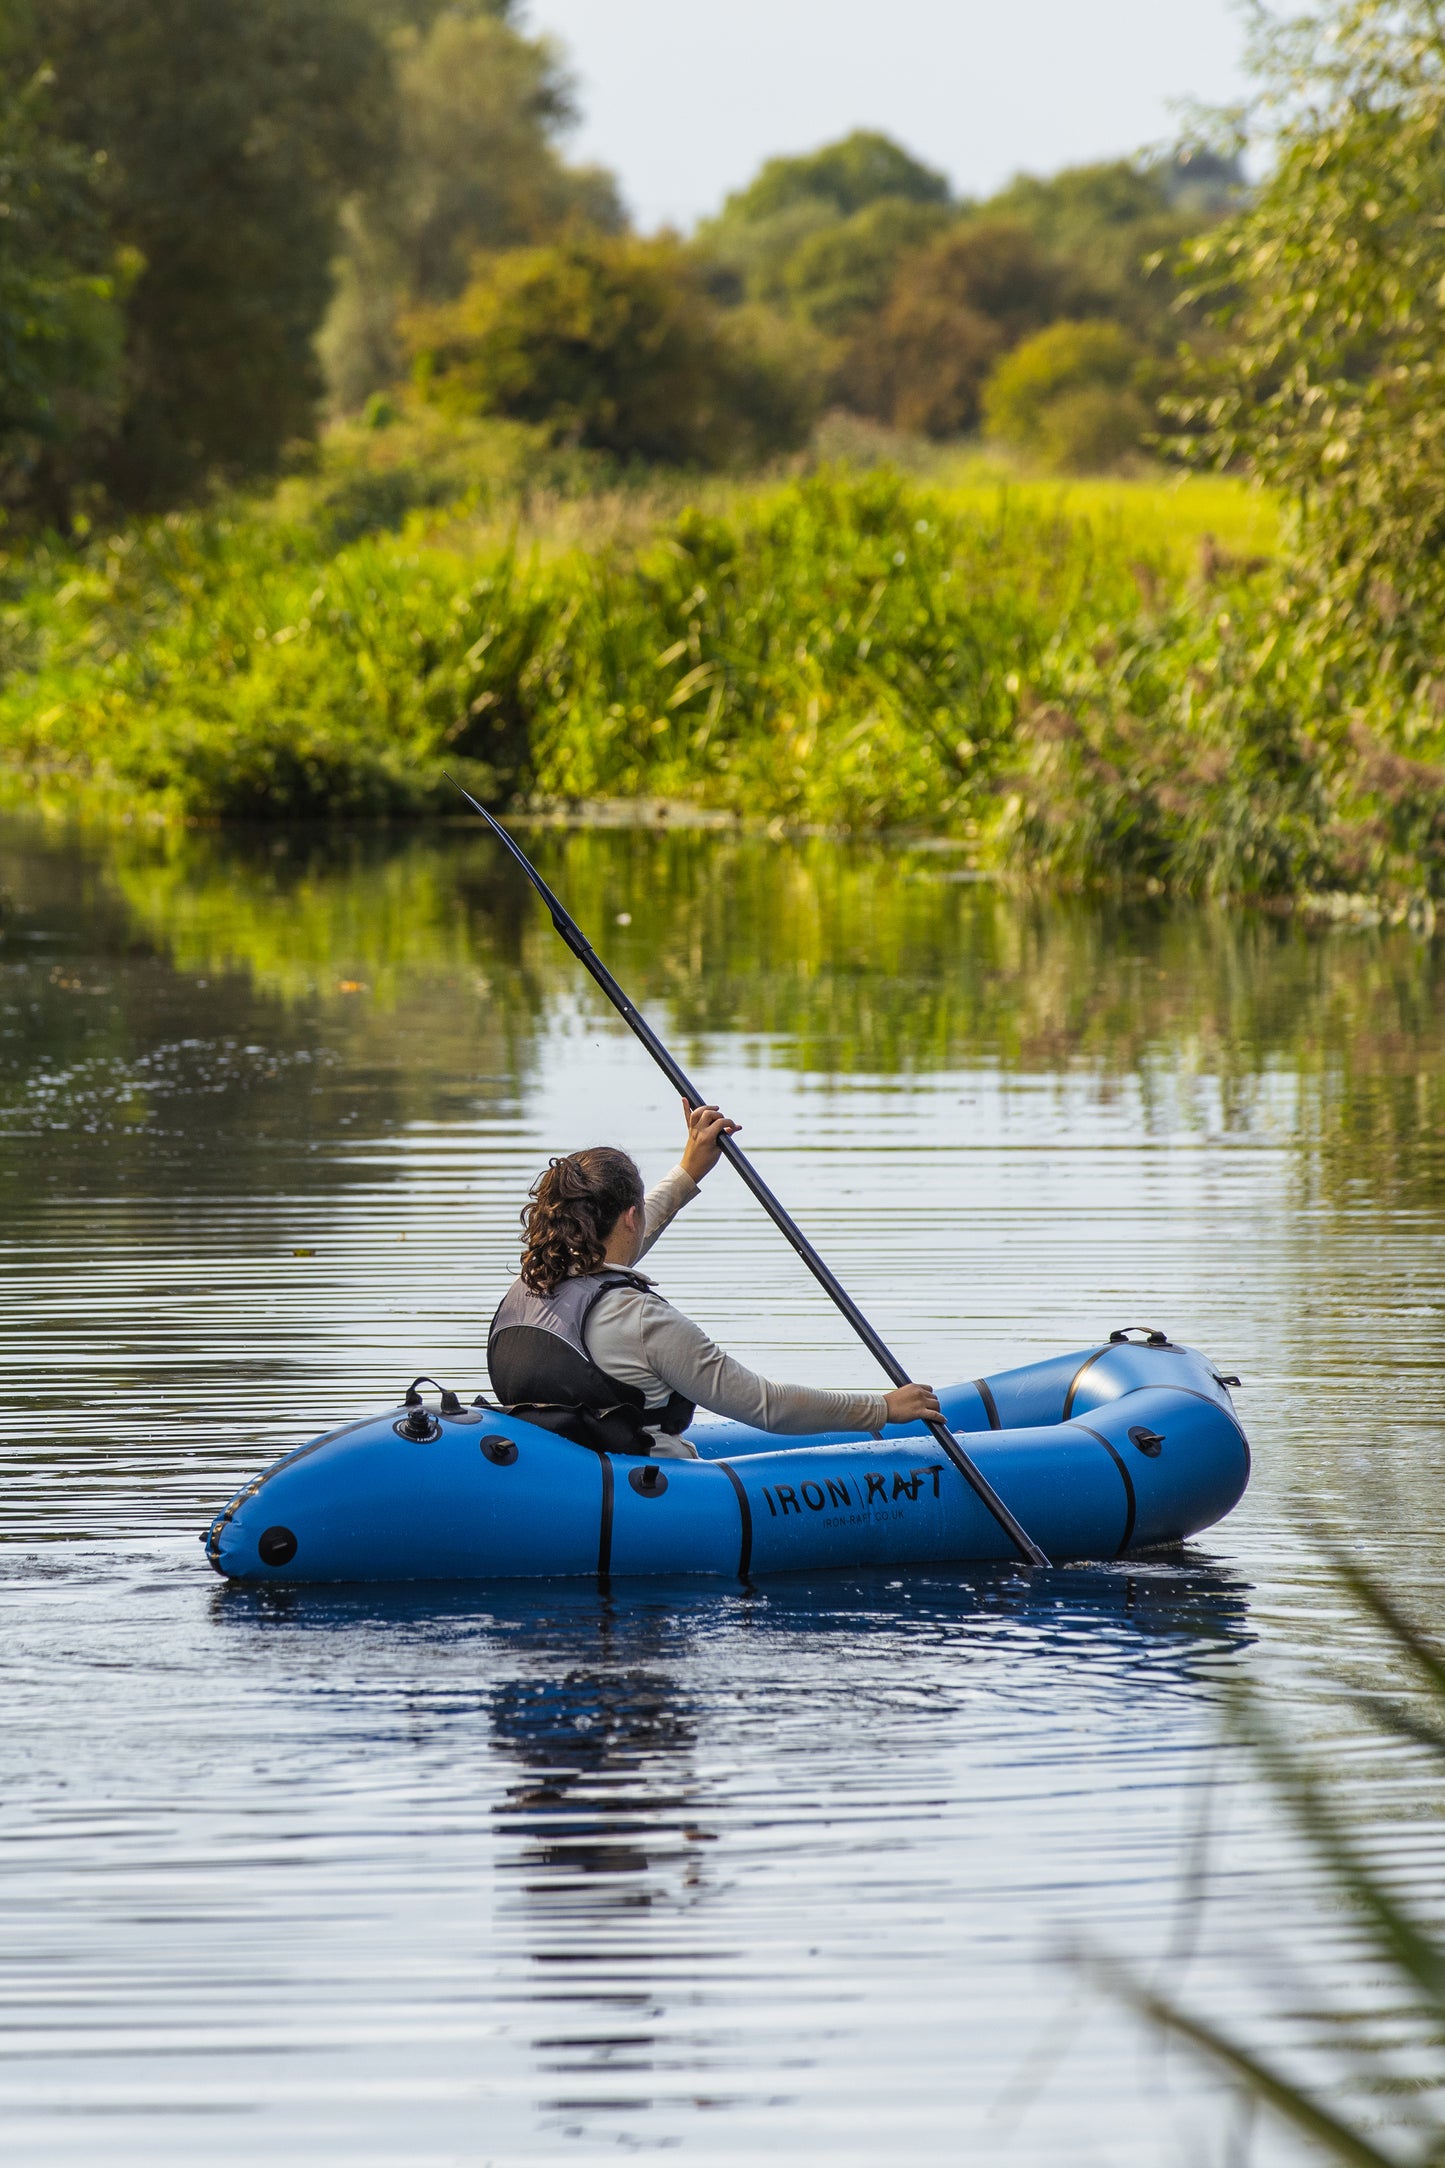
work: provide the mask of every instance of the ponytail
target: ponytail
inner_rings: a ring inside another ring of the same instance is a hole
[[[525,1237],[521,1268],[522,1281],[533,1293],[550,1294],[567,1278],[596,1272],[603,1265],[605,1246],[619,1217],[631,1207],[642,1205],[644,1194],[640,1173],[629,1155],[613,1147],[595,1147],[552,1159],[529,1191],[531,1201],[521,1214]]]

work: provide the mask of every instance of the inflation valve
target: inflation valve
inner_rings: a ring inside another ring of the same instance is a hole
[[[404,1396],[404,1404],[409,1412],[392,1426],[396,1434],[416,1442],[431,1442],[441,1435],[441,1423],[426,1409],[419,1387],[430,1384],[439,1392],[442,1416],[459,1417],[463,1411],[458,1395],[429,1376],[421,1375],[412,1381]]]

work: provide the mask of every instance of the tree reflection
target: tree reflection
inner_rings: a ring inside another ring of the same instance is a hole
[[[1436,1191],[1445,1183],[1445,979],[1441,944],[1402,927],[1327,928],[1254,910],[1156,908],[1010,895],[958,878],[950,853],[926,847],[676,832],[536,829],[530,839],[544,871],[626,981],[688,1046],[717,1031],[767,1038],[772,1062],[811,1073],[897,1075],[980,1065],[1022,1075],[1080,1073],[1101,1093],[1135,1079],[1146,1126],[1221,1120],[1235,1133],[1283,1129],[1304,1147],[1307,1179],[1322,1196],[1337,1196],[1365,1171],[1385,1190]],[[528,1074],[537,1026],[558,998],[600,1004],[492,842],[464,828],[437,833],[125,834],[88,847],[84,886],[116,923],[190,977],[240,974],[278,1022],[319,1016],[348,1061],[378,1066],[397,1116],[443,1112],[433,1078],[482,1070],[514,1087]],[[27,832],[24,881],[43,886],[56,852]]]

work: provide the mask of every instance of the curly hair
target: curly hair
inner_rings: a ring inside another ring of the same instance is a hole
[[[603,1264],[606,1243],[621,1213],[643,1203],[644,1193],[640,1172],[631,1158],[618,1148],[600,1146],[553,1158],[531,1187],[529,1204],[521,1214],[525,1235],[520,1278],[533,1293],[550,1294],[569,1277],[596,1272]]]

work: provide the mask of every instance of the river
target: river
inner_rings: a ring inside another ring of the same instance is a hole
[[[743,1143],[916,1374],[942,1383],[1157,1323],[1239,1375],[1256,1476],[1238,1512],[1174,1555],[1046,1573],[940,1568],[724,1584],[564,1584],[253,1592],[215,1580],[196,1535],[241,1479],[294,1441],[395,1400],[415,1372],[476,1391],[489,1312],[515,1268],[518,1207],[549,1152],[609,1139],[656,1176],[678,1155],[679,1112],[484,834],[66,835],[11,821],[0,829],[0,2107],[15,2163],[339,2162],[353,2168],[675,2159],[695,2168],[791,2161],[1151,2168],[1296,2159],[1208,2069],[1138,2026],[1090,1963],[1102,1953],[1328,2077],[1326,2004],[1352,2010],[1383,1997],[1226,1715],[1241,1681],[1274,1695],[1404,1874],[1439,1886],[1441,1799],[1418,1758],[1361,1722],[1360,1688],[1392,1682],[1319,1549],[1331,1531],[1440,1626],[1445,1193],[1445,947],[1398,927],[1312,928],[1268,914],[1027,901],[967,879],[949,851],[636,830],[535,833],[543,868],[692,1069],[744,1124]],[[874,1381],[866,1358],[726,1168],[654,1253],[667,1292],[757,1368],[814,1382]]]

